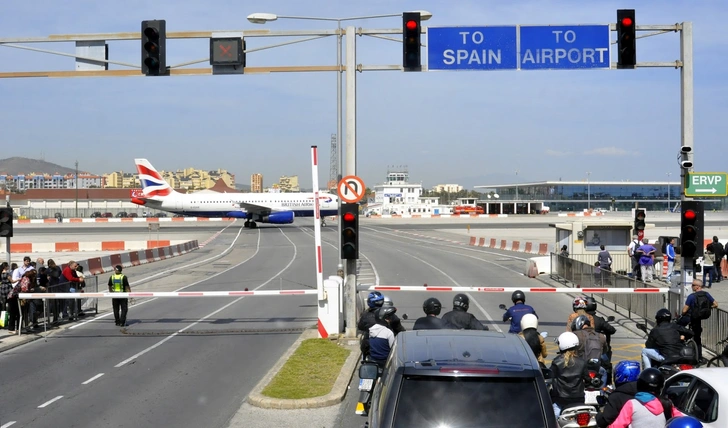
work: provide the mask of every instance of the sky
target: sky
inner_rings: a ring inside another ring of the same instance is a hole
[[[427,72],[367,71],[357,74],[356,172],[370,188],[384,181],[388,168],[406,165],[411,180],[427,187],[451,182],[465,186],[556,180],[678,181],[680,170],[677,158],[681,144],[680,71],[674,68],[643,68],[636,70],[431,71]],[[298,175],[302,187],[312,186],[310,146],[318,145],[320,153],[319,182],[324,186],[329,177],[330,135],[336,132],[336,76],[334,72],[237,75],[103,78],[0,78],[0,142],[3,158],[15,156],[41,158],[70,168],[78,159],[80,169],[99,174],[115,171],[135,172],[134,158],[145,157],[160,171],[192,167],[207,170],[225,169],[236,175],[236,182],[249,185],[251,173],[263,173],[266,188],[283,175]],[[728,1],[581,1],[401,0],[337,1],[329,0],[227,1],[160,0],[156,1],[27,0],[0,4],[0,38],[39,37],[48,35],[139,31],[142,19],[166,19],[167,31],[204,30],[307,30],[336,29],[336,22],[282,19],[262,25],[248,22],[245,16],[258,11],[281,15],[339,18],[400,13],[409,10],[427,10],[433,17],[422,25],[436,27],[466,26],[614,24],[618,8],[634,8],[638,25],[692,22],[694,35],[694,163],[696,171],[725,171],[725,139],[728,134],[728,42],[723,28],[728,16]],[[336,38],[328,38],[247,53],[247,66],[336,65]],[[73,58],[0,46],[0,72],[75,70]],[[401,42],[357,36],[357,64],[370,65],[401,65]],[[637,40],[637,61],[676,61],[680,54],[679,33],[669,33]],[[167,64],[177,64],[209,57],[208,39],[169,40]],[[110,60],[140,64],[140,41],[109,41]],[[400,17],[350,21],[344,24],[372,29],[401,28]],[[246,38],[248,50],[293,40],[279,37]],[[21,45],[73,54],[74,43],[35,43]],[[111,69],[129,69],[112,64]]]

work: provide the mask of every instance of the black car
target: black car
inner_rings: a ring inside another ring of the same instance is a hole
[[[517,335],[490,331],[458,330],[419,330],[398,333],[388,360],[374,388],[369,415],[368,428],[393,427],[497,427],[520,428],[558,428],[544,375],[551,376],[546,369],[544,373],[524,339]]]

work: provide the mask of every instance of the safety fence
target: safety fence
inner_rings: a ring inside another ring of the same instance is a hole
[[[587,294],[592,293],[589,289],[604,287],[619,289],[660,289],[660,287],[670,287],[668,293],[594,293],[598,302],[608,308],[629,318],[638,317],[653,325],[656,312],[660,309],[667,308],[674,314],[680,314],[682,310],[682,303],[679,286],[673,287],[655,277],[651,283],[645,283],[629,276],[622,270],[608,271],[594,266],[594,262],[587,263],[551,252],[551,279],[560,282],[573,291]],[[718,354],[723,350],[717,346],[718,341],[728,337],[728,312],[718,308],[713,310],[710,318],[702,322],[703,332],[701,336],[704,349]],[[661,264],[655,265],[655,271],[661,270]],[[674,274],[679,278],[681,273],[675,270]],[[626,271],[631,272],[631,268]]]

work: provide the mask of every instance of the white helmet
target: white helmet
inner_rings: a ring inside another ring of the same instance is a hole
[[[536,315],[532,314],[525,314],[522,318],[520,322],[521,331],[530,328],[534,328],[534,329],[538,328],[538,319]]]
[[[565,351],[576,348],[579,344],[579,340],[575,333],[569,332],[565,332],[560,334],[557,340],[560,351]]]

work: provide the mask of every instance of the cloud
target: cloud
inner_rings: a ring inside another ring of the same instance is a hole
[[[548,148],[545,152],[547,156],[561,157],[568,156],[573,154],[573,152],[567,151],[561,151],[549,149]]]
[[[620,148],[611,146],[609,147],[602,147],[587,151],[584,152],[585,155],[615,156],[619,157],[620,156],[627,156],[638,155],[638,152],[630,151]]]

